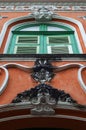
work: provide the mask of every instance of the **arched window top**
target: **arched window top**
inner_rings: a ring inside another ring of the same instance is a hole
[[[51,24],[43,23],[45,24],[41,23],[40,24],[38,23],[36,24],[32,24],[24,25],[20,25],[17,29],[16,27],[15,31],[74,31],[72,29],[64,25],[56,24]]]

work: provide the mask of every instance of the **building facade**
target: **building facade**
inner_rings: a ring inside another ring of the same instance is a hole
[[[69,130],[81,130],[81,129],[85,130],[86,124],[86,79],[85,81],[86,73],[86,11],[86,4],[85,0],[75,0],[71,1],[67,0],[37,0],[32,1],[30,0],[4,0],[2,1],[0,0],[0,126],[1,130],[7,129],[12,130],[20,130],[34,128],[53,128]]]

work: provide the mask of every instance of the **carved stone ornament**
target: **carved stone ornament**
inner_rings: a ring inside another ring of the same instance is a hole
[[[42,83],[42,84],[48,81],[48,82],[52,79],[54,75],[53,70],[54,68],[48,60],[42,60],[38,59],[38,61],[37,59],[33,68],[33,72],[31,76],[38,82]]]
[[[42,7],[40,8],[32,14],[36,21],[43,22],[47,22],[52,20],[52,18],[53,12],[44,7]]]
[[[51,115],[55,113],[54,107],[55,109],[56,107],[56,106],[58,103],[58,101],[62,102],[66,102],[74,104],[76,104],[76,101],[72,99],[70,95],[66,93],[62,90],[59,90],[54,88],[49,85],[45,84],[40,84],[34,88],[32,88],[29,90],[23,92],[17,95],[17,97],[11,102],[14,103],[29,102],[32,106],[31,110],[31,114],[40,115],[46,114]]]

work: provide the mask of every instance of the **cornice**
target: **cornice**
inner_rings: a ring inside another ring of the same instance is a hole
[[[66,6],[70,5],[75,6],[75,5],[78,6],[85,6],[86,5],[86,1],[84,0],[71,0],[73,1],[65,0],[42,0],[44,1],[40,0],[36,0],[38,1],[34,0],[33,1],[31,0],[15,0],[17,1],[11,0],[0,0],[0,6],[6,5],[10,6],[11,5],[15,5],[19,6],[23,5],[21,6],[25,5],[29,6],[27,5],[42,5],[40,4],[44,5],[48,5],[52,4],[50,5],[62,6]]]
[[[33,2],[31,3],[36,2],[43,2],[41,3],[46,2],[70,2],[68,3],[72,2],[69,0],[32,0],[34,1],[30,0],[0,0],[1,3],[2,1],[5,2],[22,2],[20,1],[24,2],[22,1],[29,2]],[[72,0],[73,3],[74,2],[86,2],[85,0]]]

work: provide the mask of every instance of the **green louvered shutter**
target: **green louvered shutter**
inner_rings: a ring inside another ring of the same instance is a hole
[[[24,43],[29,44],[37,44],[38,42],[38,37],[36,36],[19,36],[17,41],[18,45],[19,43],[22,44]]]
[[[70,38],[67,36],[48,36],[48,53],[55,54],[67,54],[72,53],[72,50],[70,42]],[[71,51],[71,52],[70,53],[70,51]]]
[[[17,41],[15,45],[14,52],[14,53],[19,54],[37,54],[38,52],[38,45],[39,41],[38,36],[26,36],[22,35],[24,36],[19,36],[17,37]]]
[[[51,44],[68,44],[69,42],[69,37],[67,36],[49,36],[48,39],[48,43]]]
[[[15,49],[15,53],[18,54],[36,54],[37,52],[37,47],[24,46],[16,46]]]

